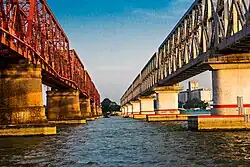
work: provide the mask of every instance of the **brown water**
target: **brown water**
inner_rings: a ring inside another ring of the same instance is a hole
[[[192,132],[181,128],[181,125],[174,123],[150,123],[117,117],[97,120],[81,126],[71,126],[58,128],[58,135],[43,137],[30,137],[0,138],[0,166],[71,166],[75,167],[79,166],[114,167],[144,167],[187,166],[250,166],[250,132]]]

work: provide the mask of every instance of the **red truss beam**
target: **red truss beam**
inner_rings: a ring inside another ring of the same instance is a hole
[[[69,50],[69,41],[67,37],[45,0],[0,0],[0,55],[11,56],[19,56],[19,58],[26,58],[30,64],[31,63],[40,65],[45,72],[64,85],[74,89],[79,89],[81,93],[94,99],[99,100],[99,95],[88,74],[84,69],[85,68],[75,50]]]
[[[76,85],[71,80],[70,56],[69,53],[69,41],[63,30],[55,18],[55,17],[44,0],[0,0],[0,32],[1,42],[9,51],[8,55],[13,55],[13,54],[25,57],[30,62],[34,64],[40,64],[45,71],[50,73],[58,78],[62,81],[76,88]]]
[[[70,49],[71,65],[71,69],[72,73],[70,74],[72,74],[71,79],[76,83],[78,88],[85,94],[89,95],[87,90],[86,83],[85,73],[84,66],[79,57],[74,49],[72,49],[71,51]]]

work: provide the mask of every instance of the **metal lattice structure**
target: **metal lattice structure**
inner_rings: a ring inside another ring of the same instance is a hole
[[[58,89],[68,88],[79,89],[82,95],[89,97],[93,100],[99,100],[100,95],[94,86],[89,76],[75,50],[70,50],[69,41],[66,35],[45,0],[0,0],[0,48],[1,58],[5,58],[5,60],[11,60],[12,63],[21,59],[25,59],[29,63],[37,65],[41,65],[43,74],[43,83]]]
[[[208,58],[228,55],[234,53],[249,53],[250,49],[250,19],[249,14],[250,10],[250,0],[196,0],[181,19],[163,42],[158,49],[158,53],[155,53],[152,58],[147,64],[133,83],[138,83],[136,84],[131,84],[120,100],[122,105],[153,89],[154,87],[162,85],[172,85],[182,81],[202,72],[208,69],[198,66],[203,62],[207,61]],[[138,92],[138,87],[140,87],[140,92]]]

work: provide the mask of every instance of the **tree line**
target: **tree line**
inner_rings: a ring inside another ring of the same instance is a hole
[[[119,105],[115,102],[114,102],[107,98],[105,98],[102,102],[101,101],[102,111],[104,115],[108,113],[119,111],[120,111],[120,105]]]

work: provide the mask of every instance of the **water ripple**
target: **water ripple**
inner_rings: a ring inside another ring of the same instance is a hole
[[[171,122],[173,123],[150,123],[129,119],[125,119],[117,117],[112,118],[94,121],[82,126],[66,126],[58,128],[58,135],[54,136],[36,137],[0,138],[0,166],[59,166],[66,167],[71,166],[76,167],[80,166],[93,167],[149,167],[156,166],[156,167],[175,166],[249,166],[250,162],[250,132],[195,132],[187,131],[185,123]]]

